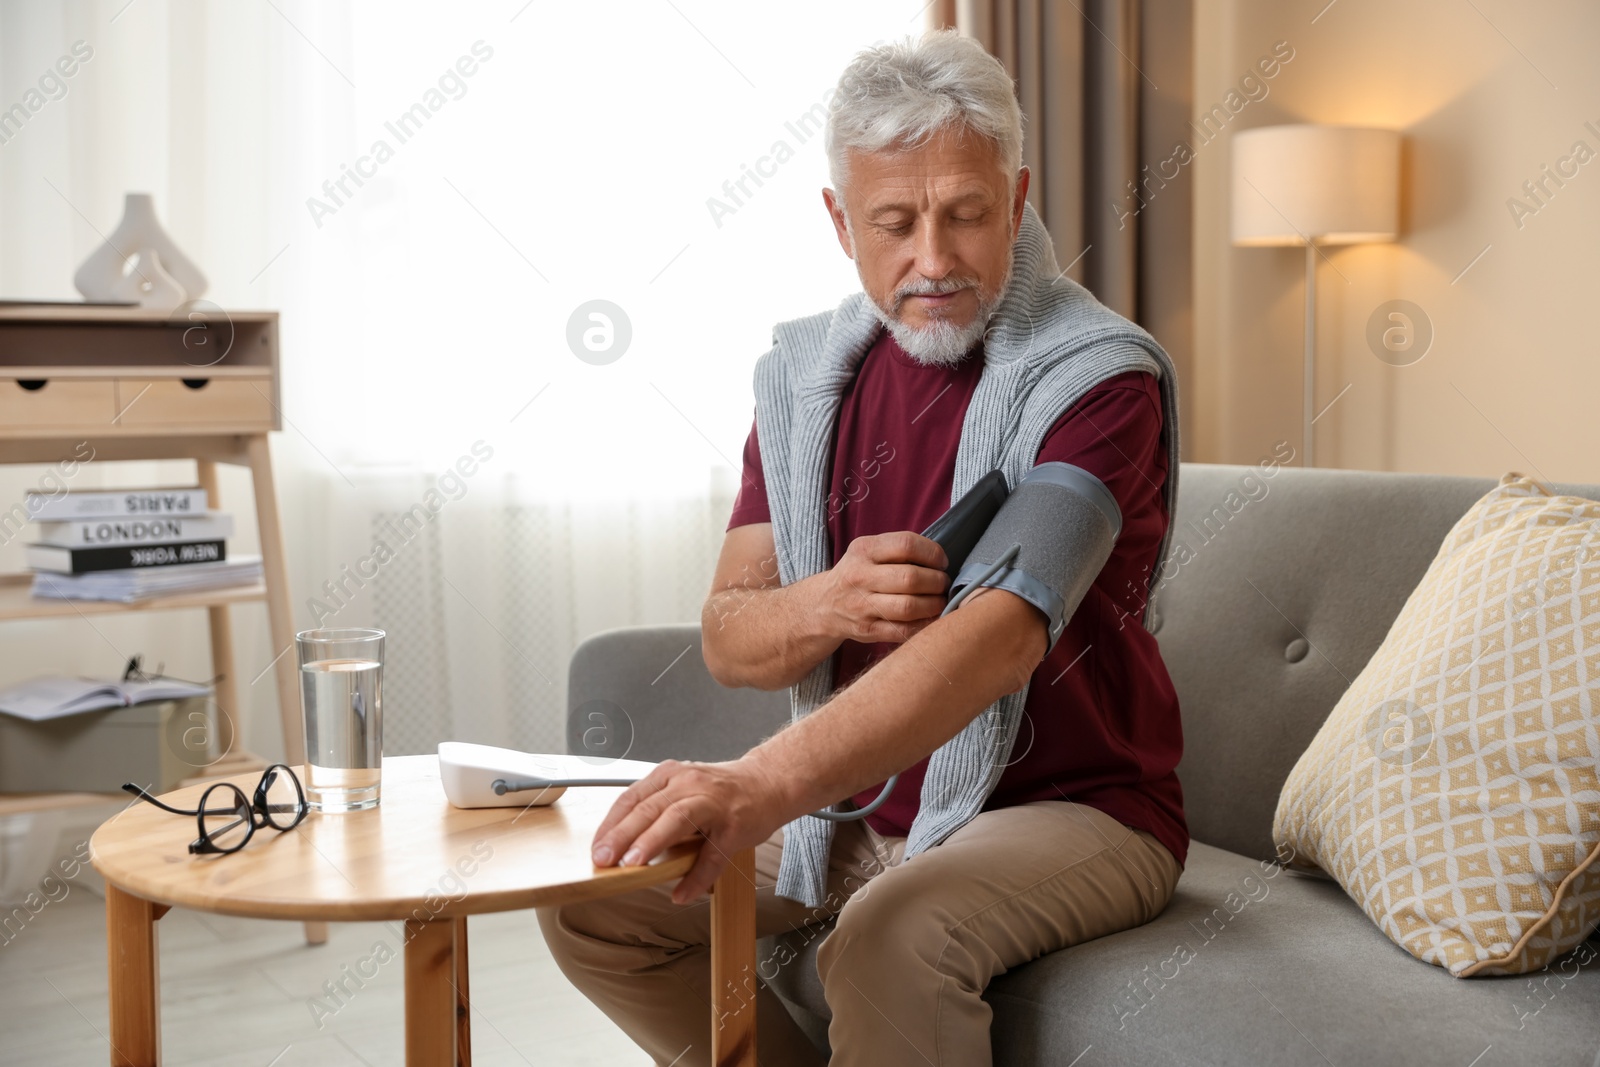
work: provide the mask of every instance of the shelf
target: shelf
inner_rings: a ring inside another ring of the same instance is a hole
[[[235,377],[261,378],[270,374],[270,367],[264,364],[229,364],[225,365],[165,364],[131,365],[98,363],[82,365],[50,364],[18,365],[0,365],[5,378],[27,380],[47,380],[67,378],[140,378],[217,379]]]
[[[128,799],[128,794],[121,792],[107,794],[74,792],[44,793],[0,793],[0,817],[66,809],[101,804],[121,803]]]
[[[194,311],[195,319],[188,318],[190,311],[180,314],[129,306],[89,305],[70,303],[0,304],[0,322],[36,322],[78,324],[86,323],[101,324],[162,326],[171,323],[181,324],[187,321],[226,321],[256,323],[270,322],[277,317],[278,312],[224,309]]]
[[[70,618],[82,615],[110,614],[154,610],[171,610],[263,601],[267,595],[263,582],[152,598],[129,603],[85,600],[60,600],[31,597],[32,574],[16,574],[0,574],[0,621],[35,618]]]
[[[278,358],[276,313],[265,312],[168,316],[138,308],[0,307],[0,378],[29,379],[144,377],[219,378],[253,371],[258,376],[276,379]]]
[[[0,464],[57,464],[65,471],[87,462],[188,459],[196,462],[196,479],[210,491],[213,508],[221,507],[217,464],[247,468],[253,489],[264,580],[254,584],[150,598],[132,603],[32,598],[30,575],[0,576],[0,620],[59,619],[264,602],[272,651],[292,647],[294,630],[281,524],[273,479],[269,434],[281,428],[278,312],[223,309],[209,304],[172,314],[130,307],[0,301]],[[218,704],[243,711],[235,669],[230,611],[217,610],[207,619]],[[293,658],[280,655],[271,664],[285,749],[293,759],[303,743]],[[97,794],[60,793],[28,796],[0,796],[0,814],[101,803]],[[246,772],[262,763],[254,758],[204,769],[205,775]],[[178,390],[176,379],[204,379],[209,383],[192,394]],[[325,924],[307,923],[308,943],[326,941]],[[18,379],[45,379],[45,389],[21,388]]]
[[[118,791],[110,793],[72,792],[0,793],[0,817],[66,809],[103,804],[127,804],[132,799],[127,792]],[[203,774],[181,780],[174,788],[181,788],[210,781],[215,779],[262,770],[267,766],[267,760],[245,751],[226,757],[205,769]]]

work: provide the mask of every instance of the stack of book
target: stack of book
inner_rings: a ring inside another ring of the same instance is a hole
[[[24,506],[38,530],[37,539],[26,547],[26,563],[34,573],[33,596],[130,602],[149,597],[260,582],[260,557],[227,560],[226,539],[233,531],[232,515],[208,510],[206,490],[194,488],[74,492],[56,495],[30,492]]]

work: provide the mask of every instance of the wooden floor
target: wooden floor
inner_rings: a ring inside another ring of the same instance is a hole
[[[327,945],[307,947],[298,924],[240,919],[173,909],[159,924],[164,1063],[213,1067],[382,1067],[403,1063],[403,965],[396,933],[385,924],[333,924]],[[474,1063],[480,1067],[560,1063],[588,1067],[646,1067],[651,1061],[563,977],[545,948],[533,911],[475,917],[469,922]],[[60,903],[49,903],[11,941],[0,943],[0,1065],[101,1066],[109,1062],[104,900],[76,884]],[[331,1001],[322,986],[342,980],[352,994]],[[381,964],[380,943],[394,954]],[[313,1011],[319,999],[329,1011]]]

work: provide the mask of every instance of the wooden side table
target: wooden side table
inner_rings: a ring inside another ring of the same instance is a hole
[[[245,736],[229,614],[232,604],[266,601],[272,647],[258,662],[274,672],[286,760],[293,765],[304,759],[295,659],[290,653],[294,633],[284,546],[267,436],[280,428],[278,313],[267,311],[188,310],[169,315],[137,308],[60,304],[0,305],[0,463],[46,464],[191,458],[213,508],[221,506],[216,465],[235,464],[251,471],[263,566],[262,583],[125,603],[33,599],[28,574],[0,575],[0,621],[41,618],[72,619],[107,613],[204,608],[207,613],[216,705],[235,739]],[[100,793],[0,794],[0,815],[106,801]],[[216,777],[266,765],[258,756],[234,750],[216,764],[196,768],[196,777]],[[0,521],[8,538],[20,534],[9,502],[0,502]],[[321,923],[306,924],[307,942],[324,942],[327,932]]]
[[[621,789],[589,787],[568,790],[555,804],[540,808],[454,809],[444,796],[435,755],[385,758],[380,806],[344,816],[313,813],[293,831],[258,830],[241,852],[225,856],[190,856],[185,847],[196,835],[196,822],[138,803],[102,825],[91,839],[92,864],[107,880],[107,923],[113,1067],[152,1067],[160,1058],[156,921],[172,906],[247,917],[332,921],[403,921],[407,1065],[470,1065],[470,1009],[467,968],[467,916],[593,899],[676,880],[691,869],[699,848],[683,843],[647,866],[595,868],[589,856],[590,840]],[[736,854],[712,893],[712,1058],[717,1067],[755,1066],[755,997],[742,995],[755,988],[755,895],[753,850]],[[195,808],[203,788],[195,785],[162,797],[173,806]],[[230,779],[249,795],[260,775],[246,774]],[[443,892],[464,881],[465,893]]]

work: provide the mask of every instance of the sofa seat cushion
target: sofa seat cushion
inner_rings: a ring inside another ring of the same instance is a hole
[[[1492,1045],[1491,1061],[1594,1067],[1596,1018],[1600,1018],[1600,944],[1590,941],[1531,975],[1460,980],[1416,960],[1388,940],[1337,885],[1195,842],[1172,902],[1152,923],[1043,957],[993,980],[984,997],[994,1009],[993,1040],[996,1065],[1068,1064],[1092,1045],[1083,1065],[1298,1063],[1465,1067]],[[820,934],[803,931],[785,936],[786,950],[767,938],[760,947],[761,975],[787,1001],[803,1027],[820,1038],[829,1014],[814,965]]]

